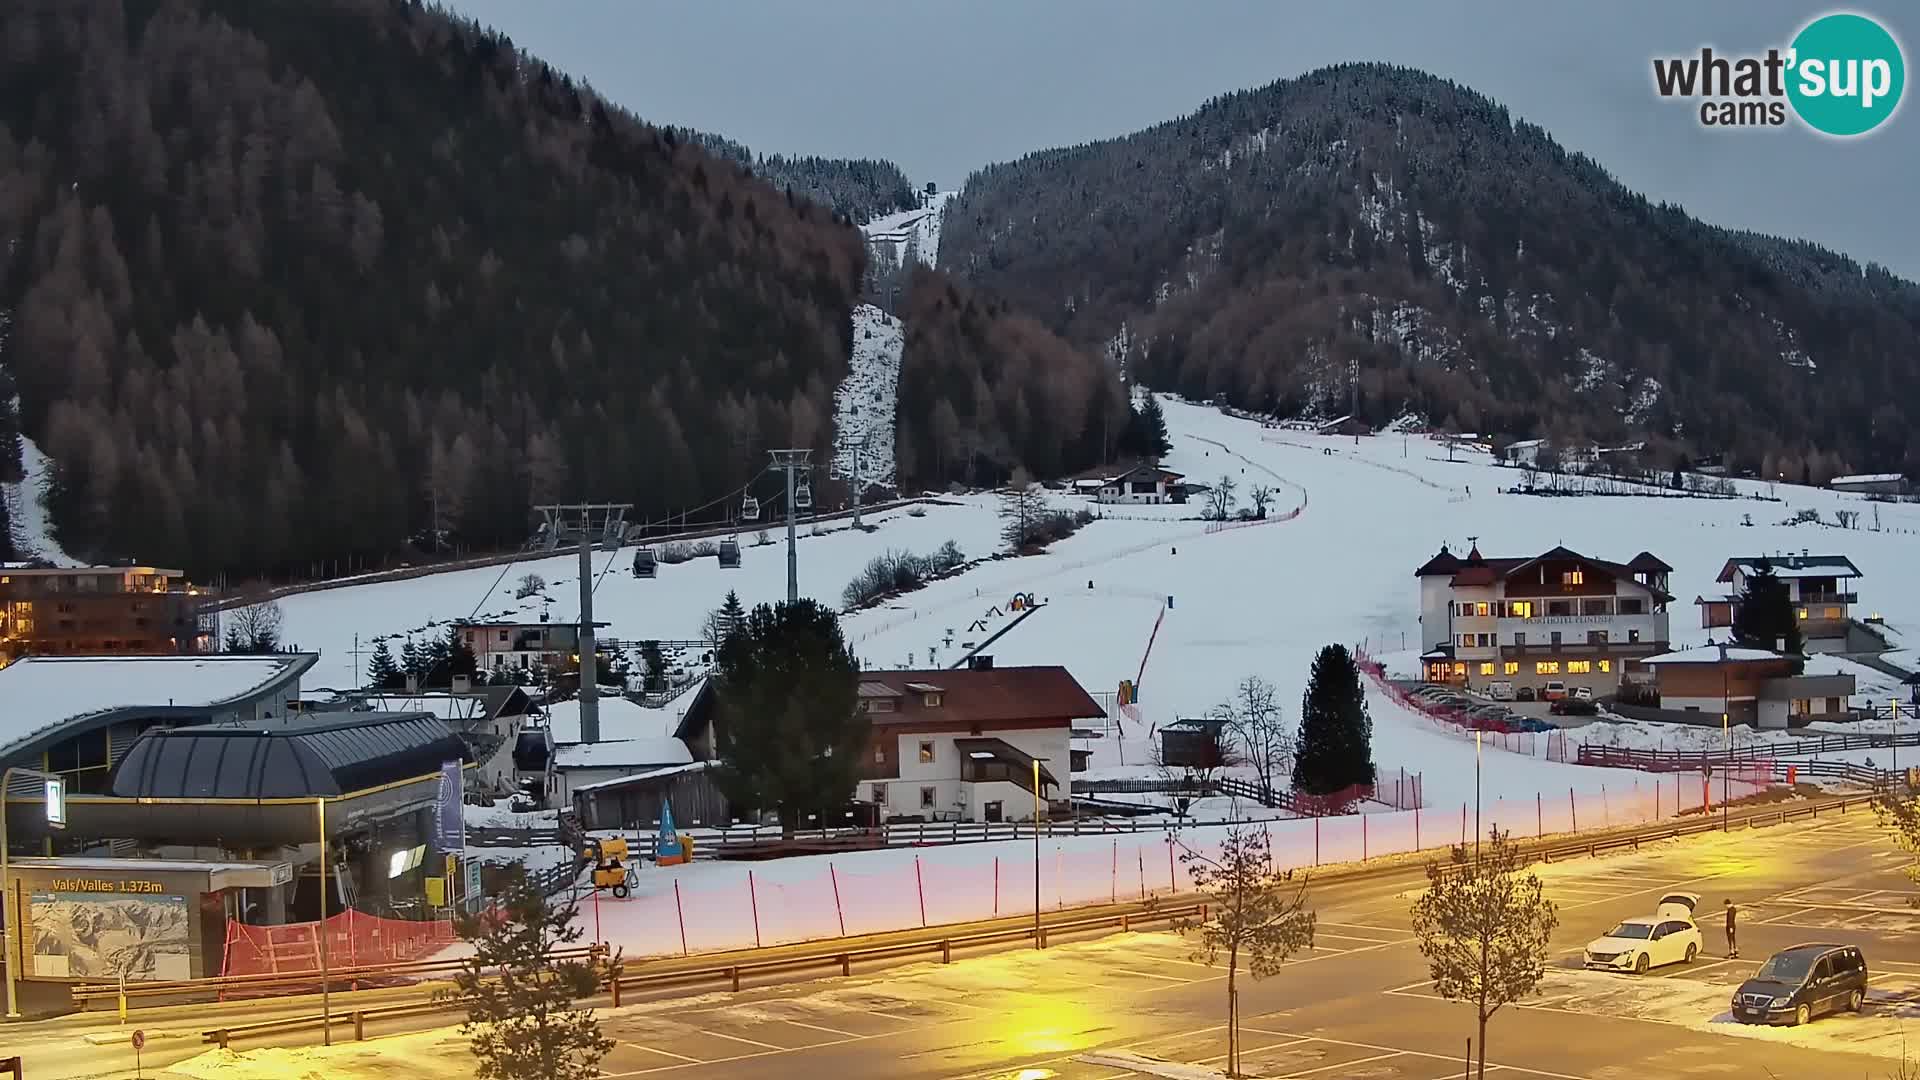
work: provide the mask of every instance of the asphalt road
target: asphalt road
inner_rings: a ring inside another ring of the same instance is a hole
[[[1666,842],[1629,854],[1539,868],[1561,915],[1554,963],[1539,997],[1496,1015],[1489,1031],[1489,1073],[1513,1080],[1689,1077],[1882,1078],[1898,1064],[1902,1020],[1920,1018],[1920,926],[1898,858],[1865,812],[1837,818]],[[1147,932],[898,968],[867,974],[643,1004],[603,1014],[604,1028],[618,1043],[602,1065],[608,1076],[689,1080],[777,1075],[854,1080],[1099,1080],[1180,1074],[1150,1060],[1215,1065],[1224,1058],[1225,975],[1193,958],[1190,945],[1173,934]],[[1430,1080],[1461,1075],[1472,1011],[1433,996],[1406,915],[1423,880],[1411,872],[1310,889],[1319,920],[1317,947],[1263,982],[1242,979],[1243,1067],[1253,1075],[1379,1080]],[[1773,950],[1809,939],[1861,944],[1873,971],[1874,998],[1863,1015],[1827,1017],[1799,1030],[1732,1025],[1724,1016],[1732,988]],[[1669,888],[1701,893],[1708,952],[1694,963],[1639,977],[1578,971],[1578,948],[1622,918],[1645,914]],[[445,1032],[358,1044],[318,1073],[334,1078],[470,1076],[473,1065],[458,1037]],[[27,1077],[132,1076],[124,1043],[73,1057],[75,1031],[49,1025],[44,1040],[26,1030]],[[1743,906],[1742,960],[1725,960],[1717,916],[1723,896]],[[200,1048],[150,1043],[149,1069]]]

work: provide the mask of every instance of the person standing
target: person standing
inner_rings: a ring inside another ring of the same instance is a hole
[[[1727,955],[1730,959],[1739,957],[1736,933],[1737,914],[1738,910],[1729,897],[1724,900],[1725,918],[1725,931],[1727,943]]]

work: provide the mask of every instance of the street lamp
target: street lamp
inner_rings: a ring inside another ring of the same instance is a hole
[[[1043,947],[1041,924],[1041,848],[1040,837],[1042,805],[1041,776],[1041,758],[1035,757],[1032,761],[1032,778],[1034,798],[1034,816],[1033,825],[1035,858],[1034,877],[1034,892],[1035,904],[1034,919],[1036,948]]]
[[[38,778],[43,781],[47,824],[52,828],[64,828],[66,823],[64,799],[64,781],[60,776],[22,767],[9,767],[0,774],[0,889],[5,889],[10,880],[9,863],[10,847],[7,829],[7,796],[13,775],[17,773]],[[21,1015],[18,1009],[16,979],[20,951],[15,948],[17,895],[16,891],[4,897],[4,914],[0,916],[0,945],[5,952],[7,1019],[18,1019]]]
[[[1723,711],[1724,760],[1723,765],[1723,832],[1728,830],[1728,800],[1730,792],[1731,746],[1730,725],[1728,712]]]
[[[1482,729],[1475,728],[1476,757],[1475,778],[1475,833],[1474,842],[1475,860],[1477,865],[1480,853],[1481,817],[1481,801]]]

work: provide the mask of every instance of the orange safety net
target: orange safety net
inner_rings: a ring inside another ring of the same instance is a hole
[[[323,921],[264,926],[228,921],[222,974],[229,975],[319,972],[323,937],[331,969],[413,961],[456,939],[453,924],[450,920],[414,921],[383,918],[348,909]]]

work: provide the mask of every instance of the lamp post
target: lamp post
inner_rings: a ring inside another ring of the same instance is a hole
[[[322,978],[323,1018],[323,1045],[331,1046],[329,955],[328,930],[326,926],[327,912],[328,865],[327,858],[328,843],[326,825],[325,798],[315,799],[320,849],[319,858],[320,877],[319,884],[319,921],[316,929],[320,937],[318,953]]]
[[[1041,845],[1040,840],[1042,801],[1040,774],[1040,758],[1035,757],[1032,763],[1032,778],[1034,797],[1034,818],[1033,823],[1035,860],[1034,875],[1034,894],[1035,906],[1034,919],[1036,948],[1042,948],[1041,917]]]
[[[1475,774],[1475,827],[1474,848],[1476,865],[1480,856],[1481,812],[1482,729],[1475,728],[1476,755]]]
[[[0,890],[10,886],[9,835],[7,829],[7,797],[13,775],[18,773],[39,778],[45,785],[49,827],[64,828],[65,819],[61,778],[41,771],[19,767],[10,767],[0,773]],[[20,951],[15,946],[18,889],[4,896],[4,922],[0,924],[0,948],[4,949],[7,1019],[18,1019],[21,1015],[18,1008],[16,981]]]
[[[1723,765],[1723,802],[1722,806],[1723,832],[1728,830],[1728,801],[1730,790],[1731,746],[1729,712],[1723,711],[1724,760]]]
[[[1899,773],[1898,760],[1898,730],[1899,700],[1895,698],[1890,700],[1891,719],[1892,725],[1891,732],[1892,770],[1894,774],[1894,783],[1898,782]]]

